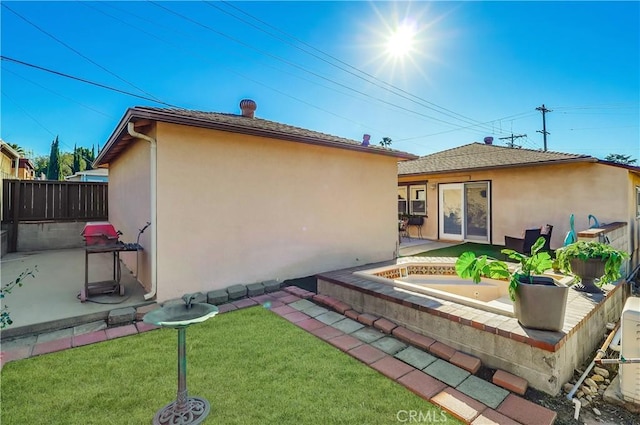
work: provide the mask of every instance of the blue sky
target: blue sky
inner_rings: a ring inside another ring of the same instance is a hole
[[[513,141],[524,148],[543,149],[542,114],[535,109],[543,104],[552,111],[546,114],[549,150],[603,157],[613,152],[640,159],[639,108],[640,98],[640,2],[364,2],[214,2],[196,1],[174,2],[20,2],[2,1],[1,14],[1,138],[38,155],[48,155],[51,142],[58,134],[63,152],[75,146],[103,146],[127,108],[138,105],[164,106],[151,100],[134,97],[19,64],[17,60],[183,108],[238,114],[240,100],[247,97],[257,101],[257,117],[357,140],[368,132],[373,143],[390,136],[393,148],[423,155],[494,137],[494,144],[505,145],[507,136],[527,134]],[[387,51],[386,42],[396,29],[409,23],[415,32],[410,52],[397,58]]]

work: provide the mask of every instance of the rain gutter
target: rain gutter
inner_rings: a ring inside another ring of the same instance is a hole
[[[151,290],[144,295],[144,300],[155,298],[157,290],[157,143],[155,139],[147,135],[135,131],[135,126],[133,122],[129,121],[127,125],[127,131],[129,135],[146,141],[150,143],[150,211],[152,227],[151,228]]]

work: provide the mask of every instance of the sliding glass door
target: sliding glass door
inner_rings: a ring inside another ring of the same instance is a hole
[[[439,184],[439,223],[440,238],[444,239],[455,240],[489,241],[489,182],[476,182],[472,183]]]

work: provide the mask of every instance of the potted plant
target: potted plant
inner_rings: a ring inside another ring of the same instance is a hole
[[[595,241],[590,241],[580,240],[561,248],[556,251],[556,260],[561,271],[568,273],[572,273],[578,277],[581,282],[573,287],[577,290],[590,293],[596,293],[601,292],[600,287],[608,283],[612,283],[618,280],[621,276],[621,269],[623,262],[630,256],[627,252],[615,249],[611,245]]]
[[[509,295],[514,304],[514,313],[521,325],[528,328],[546,330],[559,331],[563,328],[568,292],[568,287],[562,284],[552,277],[543,274],[552,268],[552,259],[549,253],[542,250],[545,243],[544,237],[540,237],[531,248],[531,255],[523,254],[511,249],[504,249],[500,251],[519,264],[519,266],[510,268],[506,262],[489,258],[485,255],[476,257],[473,252],[466,252],[460,255],[455,265],[456,272],[460,277],[472,279],[475,283],[479,283],[482,277],[509,280]]]

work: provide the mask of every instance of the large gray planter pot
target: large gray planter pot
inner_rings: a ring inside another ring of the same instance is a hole
[[[556,281],[549,277],[535,276],[533,284],[520,280],[516,293],[514,305],[514,312],[520,324],[524,327],[534,329],[554,331],[561,331],[563,327],[569,288],[567,286],[559,285]]]
[[[580,283],[573,286],[576,290],[589,293],[598,293],[602,292],[601,288],[595,285],[594,281],[602,277],[605,272],[605,262],[598,258],[593,258],[585,260],[574,258],[570,260],[570,264],[572,272],[581,279]]]

